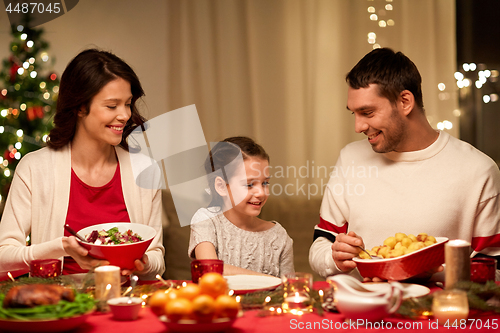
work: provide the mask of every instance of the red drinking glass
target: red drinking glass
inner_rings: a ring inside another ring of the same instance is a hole
[[[471,281],[478,283],[485,283],[490,280],[495,281],[495,275],[497,263],[495,259],[491,258],[484,258],[475,258],[471,259]]]
[[[210,272],[216,272],[222,275],[223,273],[223,268],[224,264],[222,260],[214,259],[201,259],[199,260],[193,260],[191,263],[191,271],[192,279],[193,283],[198,283],[199,278],[204,274]]]
[[[40,260],[33,260],[30,264],[30,277],[34,277],[51,278],[56,277],[61,275],[62,269],[61,260],[57,259],[42,259]]]

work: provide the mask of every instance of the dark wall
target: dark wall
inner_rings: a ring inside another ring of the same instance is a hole
[[[487,103],[483,103],[483,94],[500,94],[500,78],[490,80],[479,90],[474,85],[479,69],[486,68],[490,70],[500,70],[500,0],[456,0],[457,44],[457,69],[463,72],[473,83],[471,88],[462,90],[459,95],[459,103],[462,114],[460,121],[460,133],[461,139],[470,143],[490,156],[500,164],[500,132],[498,128],[500,124],[500,101]],[[475,62],[479,68],[474,72],[464,72],[461,64]]]

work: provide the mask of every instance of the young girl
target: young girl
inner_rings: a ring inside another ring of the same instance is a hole
[[[269,157],[262,147],[249,138],[245,137],[231,137],[214,145],[205,163],[212,200],[208,208],[200,208],[192,218],[190,240],[188,252],[191,258],[202,259],[220,259],[224,261],[224,274],[228,275],[239,274],[269,274],[277,277],[294,271],[293,258],[293,242],[283,227],[277,221],[264,221],[258,217],[269,195]],[[244,163],[238,164],[238,159]]]

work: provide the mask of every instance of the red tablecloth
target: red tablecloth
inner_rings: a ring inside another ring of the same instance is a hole
[[[231,329],[226,332],[265,333],[274,333],[303,331],[312,332],[321,332],[334,330],[364,332],[381,332],[389,330],[395,330],[407,332],[447,332],[451,331],[470,332],[500,332],[500,315],[488,313],[471,313],[470,320],[464,328],[449,328],[438,326],[435,320],[407,320],[394,317],[388,317],[382,322],[364,327],[352,323],[346,322],[344,317],[338,313],[325,312],[322,317],[314,313],[297,316],[289,314],[277,316],[259,317],[258,310],[244,311],[243,316],[237,319]],[[143,308],[137,321],[124,322],[114,320],[111,314],[96,314],[89,317],[84,325],[80,326],[74,333],[96,333],[129,332],[151,333],[168,332],[166,326],[147,308]],[[315,288],[326,288],[327,284],[323,282],[315,283]],[[484,328],[487,324],[490,328]]]
[[[443,332],[456,331],[457,329],[438,326],[434,320],[422,320],[418,321],[404,320],[389,317],[383,322],[376,324],[372,327],[361,327],[344,321],[344,317],[337,313],[326,313],[322,316],[314,314],[307,314],[302,316],[286,315],[267,317],[257,317],[258,310],[244,312],[242,317],[238,318],[231,329],[226,332],[273,333],[305,331],[309,332],[334,330],[368,332],[381,332],[389,329],[408,332]],[[165,325],[147,308],[142,308],[140,314],[139,320],[127,322],[113,320],[111,314],[97,314],[89,317],[85,324],[76,329],[74,333],[96,333],[129,332],[154,333],[168,332]],[[489,318],[490,329],[471,327],[472,320],[464,329],[458,329],[460,332],[498,332],[500,328],[500,315],[484,315],[476,318],[475,324],[484,326]],[[494,322],[497,326],[496,330],[491,327]]]
[[[289,314],[263,317],[258,315],[258,310],[244,311],[243,316],[237,319],[232,328],[226,332],[253,333],[274,333],[303,331],[312,332],[338,331],[381,332],[392,330],[408,332],[435,332],[439,333],[452,331],[469,332],[500,332],[500,314],[470,312],[468,323],[462,328],[449,328],[437,325],[436,320],[408,320],[395,317],[389,317],[380,322],[365,327],[359,326],[355,323],[346,322],[344,317],[338,313],[325,312],[322,317],[314,313],[297,316]],[[96,312],[88,317],[84,324],[83,324],[71,332],[78,333],[100,333],[129,332],[152,333],[168,332],[166,327],[147,307],[141,309],[138,320],[132,321],[118,321],[113,319],[110,313],[104,314]],[[317,289],[324,289],[328,287],[327,282],[316,282],[314,286]]]

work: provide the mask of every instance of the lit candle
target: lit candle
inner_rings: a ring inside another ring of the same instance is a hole
[[[433,302],[432,307],[434,318],[438,320],[439,324],[443,325],[446,324],[452,325],[455,320],[467,319],[469,311],[467,295],[465,291],[459,290],[443,290],[433,294]]]
[[[312,274],[296,272],[297,273],[287,274],[283,276],[284,302],[283,300],[282,309],[286,314],[288,312],[294,314],[301,314],[304,312],[308,312],[312,311],[312,305],[309,293],[312,286]]]
[[[467,241],[457,239],[459,240],[451,240],[445,244],[445,262],[446,266],[445,271],[445,289],[452,289],[455,284],[460,281],[470,281],[470,248],[471,244]]]
[[[120,297],[120,268],[116,266],[101,266],[96,268],[94,272],[95,284],[95,298],[105,303],[108,299]],[[109,284],[112,287],[108,287]]]

